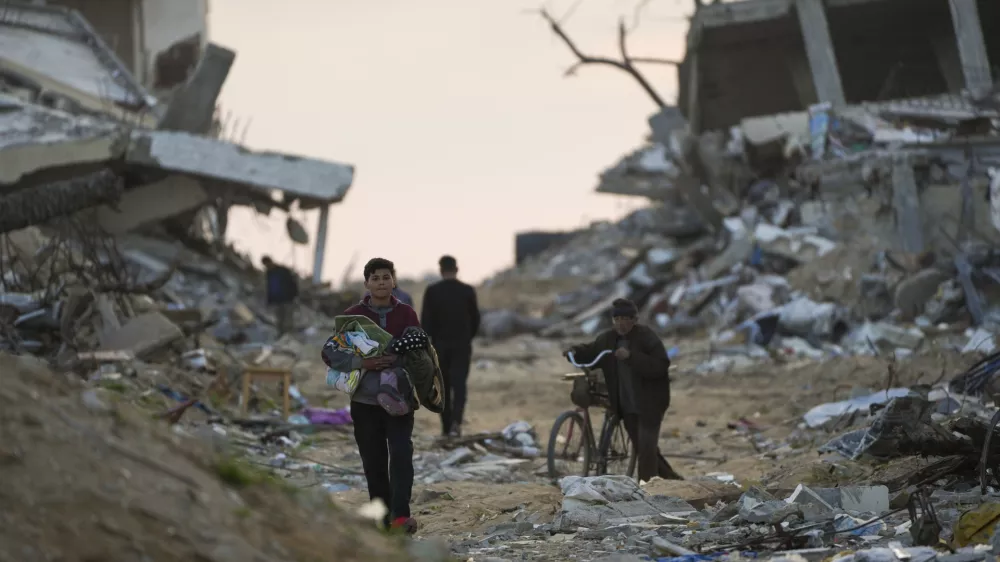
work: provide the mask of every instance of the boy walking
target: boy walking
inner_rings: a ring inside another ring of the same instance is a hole
[[[390,353],[378,357],[364,358],[325,345],[322,358],[331,369],[346,372],[363,369],[363,375],[352,397],[350,407],[354,425],[354,432],[369,490],[370,499],[381,499],[389,511],[385,522],[388,527],[414,533],[418,525],[409,512],[414,474],[412,434],[414,425],[413,406],[416,402],[412,389],[403,392],[410,407],[390,414],[391,407],[380,400],[385,394],[380,377],[382,371],[403,368],[400,356]],[[393,262],[382,258],[374,258],[364,266],[365,286],[369,293],[361,302],[347,309],[343,314],[366,316],[395,338],[400,338],[408,327],[420,327],[416,312],[409,306],[400,302],[392,293],[395,285],[395,271]]]

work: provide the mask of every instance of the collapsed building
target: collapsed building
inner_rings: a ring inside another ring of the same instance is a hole
[[[68,195],[61,205],[50,205],[47,210],[21,214],[4,231],[89,208],[100,225],[112,233],[127,232],[148,224],[182,216],[190,220],[195,210],[210,209],[213,236],[224,240],[227,209],[234,205],[246,205],[262,212],[293,206],[321,211],[314,273],[320,272],[329,205],[342,201],[354,178],[352,166],[281,154],[257,153],[217,138],[216,100],[237,54],[205,39],[205,1],[173,2],[135,0],[126,2],[50,2],[45,6],[5,3],[0,10],[0,74],[2,78],[4,137],[0,155],[0,182],[7,187],[5,198],[12,213],[24,210],[11,197],[43,201],[39,194],[60,192]],[[163,10],[181,11],[184,6],[191,11],[178,18],[195,23],[192,30],[173,29],[183,36],[164,48]],[[100,180],[112,168],[120,190]],[[105,188],[73,189],[96,182]],[[75,201],[72,192],[86,198]],[[79,11],[59,5],[78,6]],[[105,204],[115,201],[116,210]]]
[[[995,248],[1000,241],[1000,100],[995,84],[1000,53],[998,5],[974,0],[744,0],[700,5],[692,16],[684,61],[677,66],[680,89],[676,105],[663,107],[650,118],[648,142],[600,174],[597,192],[647,198],[653,204],[615,224],[598,224],[564,244],[551,246],[518,267],[519,274],[539,277],[584,276],[591,286],[553,298],[546,334],[591,334],[610,323],[605,314],[612,299],[627,295],[642,307],[644,319],[668,334],[708,328],[718,337],[729,337],[735,329],[757,343],[771,342],[774,332],[805,337],[811,345],[792,345],[808,353],[853,333],[854,348],[916,348],[925,337],[903,337],[913,324],[965,326],[975,334],[969,341],[992,342],[997,331],[996,284],[1000,278]]]
[[[5,307],[12,307],[10,323],[21,328],[39,323],[38,315],[64,317],[70,313],[59,305],[74,289],[115,295],[117,307],[110,316],[105,308],[105,329],[136,315],[133,296],[174,284],[174,299],[156,309],[180,323],[182,308],[205,309],[205,295],[253,290],[254,266],[227,243],[226,218],[232,206],[247,206],[262,214],[294,207],[320,210],[312,275],[314,289],[320,282],[330,206],[343,200],[355,177],[351,165],[284,154],[252,151],[227,139],[216,104],[237,53],[208,40],[206,0],[67,0],[31,3],[0,2],[0,233],[5,234],[3,251]],[[179,269],[216,277],[220,287],[195,291],[171,273]],[[289,237],[296,243],[308,243],[310,235],[289,218]],[[243,317],[269,319],[265,309]],[[45,346],[32,337],[35,350]]]

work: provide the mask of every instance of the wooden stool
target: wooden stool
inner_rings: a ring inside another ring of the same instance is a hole
[[[290,370],[285,369],[254,367],[249,367],[244,370],[242,382],[242,414],[246,414],[249,406],[251,382],[255,379],[264,379],[281,382],[283,388],[282,393],[282,407],[283,419],[288,420],[290,413],[290,394],[291,378],[292,374]]]

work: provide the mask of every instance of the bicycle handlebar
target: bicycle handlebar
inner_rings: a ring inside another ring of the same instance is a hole
[[[584,364],[579,363],[575,360],[574,353],[571,351],[568,352],[566,356],[568,361],[575,367],[583,369],[592,367],[598,363],[604,356],[612,352],[612,350],[603,350],[598,354],[592,362]]]

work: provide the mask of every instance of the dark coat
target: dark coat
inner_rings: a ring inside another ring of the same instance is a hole
[[[661,423],[670,403],[670,382],[668,374],[670,363],[665,347],[655,332],[646,326],[637,324],[629,334],[630,348],[630,356],[627,361],[634,377],[635,390],[641,419],[649,423]],[[615,350],[618,336],[614,330],[608,330],[598,336],[594,342],[573,347],[574,357],[578,363],[589,363],[603,350]],[[618,360],[612,352],[604,357],[596,366],[602,369],[608,389],[610,401],[616,413],[620,414],[618,375]]]

